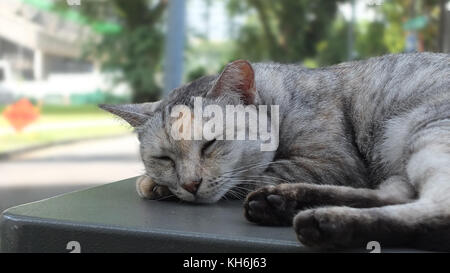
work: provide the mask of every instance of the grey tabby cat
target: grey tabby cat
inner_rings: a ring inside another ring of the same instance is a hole
[[[228,64],[220,75],[203,77],[172,91],[168,97],[159,102],[130,105],[102,105],[101,107],[123,118],[136,128],[141,145],[140,150],[147,174],[136,181],[139,195],[153,200],[172,194],[183,200],[194,202],[212,203],[227,195],[240,196],[250,190],[244,201],[245,216],[249,221],[264,225],[293,225],[299,241],[308,246],[324,248],[349,247],[364,247],[368,241],[377,240],[384,246],[410,246],[431,249],[450,250],[450,54],[417,53],[390,55],[316,69],[307,69],[299,66],[273,63],[251,63],[241,60]],[[169,133],[173,119],[168,115],[173,105],[193,106],[193,99],[196,95],[203,97],[206,105],[214,103],[223,107],[229,104],[280,105],[279,146],[275,152],[261,152],[259,140],[230,141],[224,140],[174,140]]]

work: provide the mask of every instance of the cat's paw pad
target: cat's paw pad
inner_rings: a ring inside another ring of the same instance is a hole
[[[350,246],[353,236],[353,231],[354,223],[352,223],[352,219],[339,208],[320,208],[318,209],[311,209],[299,212],[295,217],[293,221],[294,227],[298,240],[303,244],[310,247],[326,248],[331,249],[338,247]]]
[[[292,225],[292,220],[296,210],[296,201],[283,191],[284,190],[278,186],[267,186],[250,193],[245,200],[244,205],[245,216],[249,221],[265,225]]]
[[[155,183],[152,179],[145,175],[140,177],[136,180],[136,189],[139,196],[146,199],[156,200],[165,198],[170,196],[173,195],[166,186],[159,185]]]

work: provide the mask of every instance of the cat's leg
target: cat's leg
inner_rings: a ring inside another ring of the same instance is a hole
[[[159,185],[154,182],[151,178],[145,175],[138,177],[136,181],[136,190],[139,196],[146,199],[156,200],[160,200],[168,198],[173,195],[170,191],[166,186]]]
[[[298,240],[305,245],[312,247],[326,248],[359,247],[364,248],[369,241],[377,241],[383,246],[394,246],[415,247],[433,250],[450,250],[450,213],[441,211],[443,206],[450,207],[450,202],[438,204],[431,201],[419,200],[412,203],[373,208],[360,209],[347,207],[325,207],[301,211],[295,216],[293,221]]]
[[[298,211],[316,207],[333,205],[338,206],[346,206],[358,208],[366,208],[405,203],[412,201],[415,195],[413,187],[400,176],[393,176],[382,183],[377,189],[355,188],[345,186],[327,185],[308,184],[306,183],[280,184],[276,186],[263,187],[249,194],[244,203],[245,215],[248,220],[256,223],[268,225],[292,225],[292,220],[294,216]]]
[[[417,188],[419,197],[416,201],[407,204],[393,205],[375,208],[358,209],[347,207],[326,207],[302,211],[297,214],[293,221],[295,230],[300,241],[308,246],[329,247],[339,247],[362,246],[369,241],[379,241],[382,245],[410,245],[432,249],[450,250],[450,134],[440,134],[436,133],[429,135],[428,139],[423,138],[415,143],[412,147],[412,153],[406,165],[406,171],[409,181]]]

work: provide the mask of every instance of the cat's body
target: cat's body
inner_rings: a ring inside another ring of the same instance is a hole
[[[142,152],[148,175],[158,184],[165,185],[179,198],[191,201],[197,200],[188,194],[198,195],[201,202],[215,201],[231,189],[263,187],[247,195],[244,206],[247,219],[256,223],[272,225],[293,225],[300,241],[310,246],[327,247],[363,246],[370,241],[378,241],[383,245],[409,245],[435,249],[450,249],[450,55],[424,53],[391,55],[311,70],[297,66],[268,63],[250,64],[244,61],[232,62],[220,76],[205,77],[173,91],[162,103],[142,106],[133,110],[131,106],[106,109],[121,116],[138,128],[142,145]],[[173,105],[184,104],[191,107],[194,95],[222,105],[243,103],[261,105],[279,105],[279,146],[275,152],[257,152],[251,144],[242,147],[237,140],[235,144],[213,144],[218,151],[228,149],[226,155],[218,154],[213,160],[196,156],[205,142],[193,141],[182,148],[173,141],[165,144],[155,143],[157,133],[147,136],[149,131],[172,124],[165,113],[158,117],[155,113],[168,111]],[[169,156],[186,159],[174,159],[172,177],[151,166],[157,162],[148,159],[148,151],[158,149],[155,145],[173,149]],[[182,186],[190,181],[197,181],[194,192],[190,188],[185,192],[158,178],[170,177]],[[210,190],[218,183],[228,190]],[[184,180],[183,174],[191,169],[192,175]],[[234,173],[237,180],[228,179],[226,174]],[[240,94],[238,101],[232,94]],[[264,186],[270,183],[278,186]]]

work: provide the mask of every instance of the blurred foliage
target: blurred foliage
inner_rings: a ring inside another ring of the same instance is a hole
[[[235,51],[231,59],[246,58],[253,61],[268,60],[284,62],[298,62],[302,61],[305,66],[312,67],[332,64],[348,60],[348,40],[349,22],[339,15],[337,9],[338,3],[352,3],[348,0],[335,1],[319,0],[315,1],[301,0],[282,0],[278,1],[258,0],[226,0],[229,13],[233,16],[240,15],[246,15],[246,23],[241,27],[236,39]],[[440,0],[385,0],[379,5],[373,5],[365,7],[375,12],[376,16],[374,21],[359,20],[354,27],[354,44],[355,58],[360,59],[390,53],[398,53],[404,51],[406,32],[404,28],[404,22],[419,15],[425,15],[429,23],[422,29],[417,31],[423,47],[418,50],[435,51],[439,49],[438,45],[440,12],[439,6]]]
[[[253,61],[266,60],[270,60],[282,62],[298,62],[307,57],[315,56],[317,52],[316,44],[323,40],[329,32],[336,14],[337,8],[337,4],[342,1],[317,0],[313,1],[305,0],[281,0],[277,1],[259,0],[249,0],[245,1],[237,0],[228,0],[228,9],[231,15],[236,15],[249,14],[247,22],[240,30],[236,43],[235,58],[247,58]]]
[[[232,27],[234,17],[244,18],[243,24],[236,25],[229,41],[209,41],[207,35],[190,33],[185,53],[185,80],[190,81],[206,74],[216,73],[228,62],[235,59],[247,59],[253,61],[271,61],[295,63],[301,63],[309,68],[338,63],[349,59],[349,21],[338,12],[338,5],[343,3],[350,4],[351,0],[280,0],[276,1],[264,0],[221,0],[226,5]],[[79,8],[85,17],[93,22],[108,21],[120,25],[122,31],[92,39],[85,52],[100,63],[103,69],[123,71],[123,80],[128,82],[134,91],[134,102],[157,100],[161,92],[161,72],[164,43],[164,14],[168,0],[111,0],[109,1],[85,1]],[[426,16],[428,24],[417,32],[425,51],[438,51],[438,46],[440,12],[439,3],[443,0],[383,0],[380,5],[365,6],[376,13],[374,21],[360,20],[354,26],[354,58],[359,59],[390,53],[404,52],[406,32],[404,27],[405,21],[420,15]],[[212,6],[212,0],[204,0],[205,6]]]
[[[129,102],[129,98],[125,96],[118,96],[107,92],[103,92],[99,90],[97,90],[97,91],[89,93],[79,94],[71,94],[69,99],[72,106],[73,105],[84,105],[105,103],[112,104],[116,104],[125,103]]]
[[[424,15],[427,17],[428,21],[427,25],[418,31],[419,35],[423,41],[423,49],[427,51],[437,51],[439,48],[438,42],[439,34],[440,6],[440,0],[399,0],[391,1],[384,1],[383,4],[377,7],[377,11],[382,14],[386,22],[386,26],[384,38],[384,42],[390,52],[395,53],[400,52],[404,49],[405,31],[403,28],[404,23],[409,19],[419,15]]]
[[[382,37],[384,37],[386,32],[385,29],[385,25],[383,22],[375,21],[376,22],[364,23],[366,22],[360,24],[356,32],[356,37],[355,48],[359,58],[364,58],[386,54],[390,52]]]
[[[112,70],[119,69],[122,71],[124,79],[130,84],[134,92],[133,102],[153,101],[158,99],[161,93],[161,87],[157,84],[156,79],[157,72],[161,70],[161,63],[163,48],[164,35],[159,31],[148,31],[149,26],[138,26],[130,31],[125,29],[124,33],[104,36],[101,42],[90,47],[92,54],[102,59],[102,65],[105,70]]]
[[[341,62],[348,59],[348,49],[347,51],[348,43],[347,35],[348,31],[348,24],[341,16],[331,25],[326,36],[323,40],[318,42],[316,46],[317,52],[316,61],[317,59],[317,66],[321,66],[333,64]]]
[[[201,66],[200,66],[198,67],[197,67],[188,72],[187,77],[187,81],[190,82],[205,75],[207,75],[207,71],[205,67]]]
[[[410,5],[406,1],[400,0],[404,3],[400,3],[399,1],[390,1],[382,4],[384,5],[375,8],[378,10],[376,11],[382,13],[386,21],[385,31],[385,35],[383,35],[383,41],[386,46],[391,53],[398,53],[404,50],[405,44],[405,35],[402,24],[406,19],[407,5]]]
[[[89,39],[85,52],[87,56],[97,61],[103,70],[118,70],[122,72],[122,78],[118,79],[125,81],[130,85],[134,92],[133,101],[137,102],[158,100],[162,89],[157,80],[157,74],[161,71],[164,39],[163,28],[163,17],[168,1],[164,0],[110,0],[108,1],[85,1],[79,7],[80,12],[89,20],[96,21],[100,20],[113,21],[121,26],[120,32]],[[61,2],[60,9],[68,8],[66,4]]]
[[[233,55],[234,45],[233,41],[213,41],[209,40],[203,35],[200,34],[190,38],[190,39],[185,50],[185,62],[184,66],[185,70],[185,81],[189,82],[196,78],[206,75],[216,74],[219,73],[226,63],[230,62]]]

